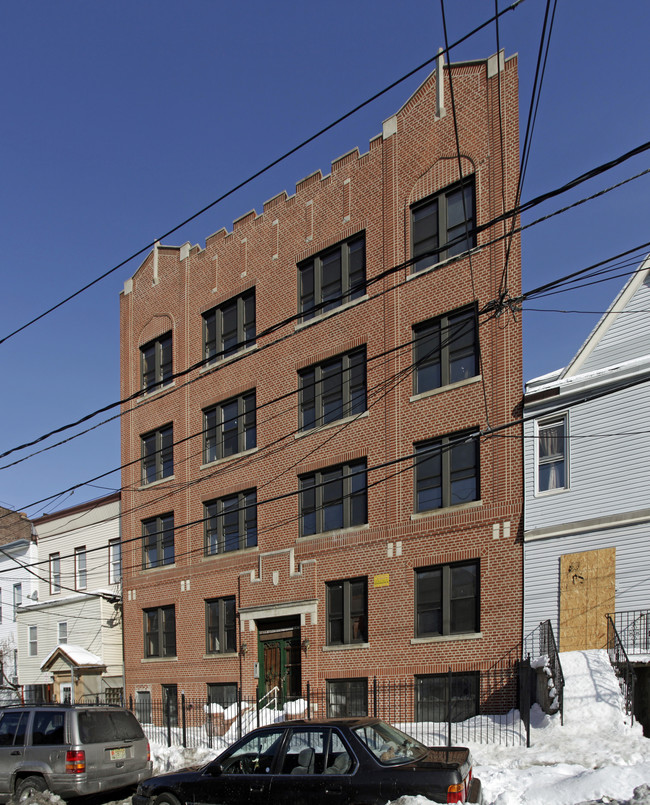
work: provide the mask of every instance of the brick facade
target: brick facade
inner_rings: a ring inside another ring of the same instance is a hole
[[[144,261],[121,295],[121,390],[123,399],[141,389],[141,348],[171,331],[174,381],[126,406],[122,421],[122,516],[126,693],[147,690],[158,699],[162,685],[175,684],[189,696],[205,696],[207,683],[238,683],[250,694],[258,683],[255,671],[271,676],[260,642],[266,632],[298,640],[302,682],[361,677],[412,679],[414,675],[487,668],[521,639],[522,606],[521,485],[521,441],[516,438],[480,439],[480,500],[414,514],[414,462],[405,460],[423,440],[510,421],[518,415],[521,397],[521,325],[515,317],[490,318],[479,314],[480,368],[471,379],[423,394],[413,393],[413,325],[474,303],[479,309],[498,296],[504,265],[504,242],[479,248],[505,231],[502,226],[480,233],[471,255],[414,274],[410,267],[386,271],[411,257],[411,205],[460,180],[449,86],[451,70],[464,177],[473,176],[478,226],[514,205],[519,166],[517,60],[507,59],[500,74],[504,148],[501,152],[496,58],[444,67],[447,115],[436,116],[436,76],[430,76],[361,155],[356,150],[334,161],[329,175],[313,174],[297,184],[294,196],[281,193],[264,204],[262,215],[250,212],[208,238],[204,248],[159,246]],[[414,629],[414,569],[471,560],[480,561],[480,626],[474,633],[417,638]],[[361,345],[366,349],[367,412],[305,433],[298,431],[298,371]],[[358,233],[365,233],[367,294],[326,314],[302,323],[297,317],[297,264]],[[364,458],[368,467],[367,524],[300,537],[299,476]],[[256,446],[227,459],[203,463],[203,410],[250,390],[256,390]],[[228,361],[190,369],[204,359],[203,313],[254,288],[257,341]],[[208,556],[204,550],[204,503],[248,489],[257,490],[257,546]],[[367,641],[327,645],[327,582],[367,577]],[[211,654],[206,649],[205,600],[235,595],[237,616],[236,650]],[[141,436],[173,423],[173,476],[142,484]],[[143,570],[142,520],[174,512],[174,562]],[[177,651],[174,656],[144,658],[143,611],[174,606]],[[513,297],[520,292],[520,243],[515,236],[508,265],[507,288]]]

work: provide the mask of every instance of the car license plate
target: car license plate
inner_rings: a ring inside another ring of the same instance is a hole
[[[126,748],[122,747],[123,748],[115,748],[110,750],[110,756],[111,760],[122,760],[126,758]]]

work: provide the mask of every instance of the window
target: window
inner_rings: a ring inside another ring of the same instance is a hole
[[[537,474],[537,488],[539,492],[553,491],[567,488],[567,425],[566,415],[552,420],[537,424],[538,445],[537,450],[538,457]]]
[[[415,449],[415,511],[422,512],[467,503],[479,499],[479,455],[478,440],[469,433],[458,433],[417,445]]]
[[[108,578],[110,584],[115,584],[120,582],[121,578],[121,547],[120,538],[109,540],[108,546],[109,560],[108,564],[109,580]]]
[[[256,330],[255,307],[255,290],[251,290],[222,304],[203,314],[204,359],[208,361],[216,361],[227,357],[253,344],[255,340]]]
[[[17,609],[22,603],[22,583],[17,583],[13,585],[13,619],[15,622],[16,618]]]
[[[366,411],[366,364],[365,347],[308,368],[299,373],[300,396],[299,405],[300,429],[304,431]]]
[[[57,631],[58,633],[58,644],[66,644],[68,641],[68,627],[67,622],[59,622]]]
[[[366,460],[360,461],[318,471],[300,478],[300,519],[302,536],[361,525],[367,523],[367,493]]]
[[[50,593],[55,594],[60,592],[61,577],[60,562],[60,553],[54,553],[49,555],[49,569]]]
[[[254,391],[219,404],[204,411],[204,462],[209,463],[256,447],[256,395]]]
[[[367,642],[367,578],[329,582],[326,586],[327,590],[327,645],[335,645]]]
[[[247,490],[212,501],[204,504],[205,536],[205,551],[206,555],[229,552],[257,546],[257,515],[256,490]]]
[[[150,691],[135,690],[135,715],[140,724],[152,723],[152,708],[151,695]]]
[[[161,657],[176,657],[175,607],[172,605],[144,610],[144,653],[146,658]]]
[[[149,519],[142,522],[143,534],[143,567],[148,569],[174,563],[174,514],[170,513]]]
[[[479,631],[479,561],[472,561],[458,564],[444,565],[415,570],[415,633],[417,637],[472,633]]]
[[[206,650],[207,654],[234,652],[236,647],[235,602],[235,596],[217,599],[206,600]]]
[[[38,656],[38,639],[37,626],[28,626],[28,656],[33,657]]]
[[[427,198],[411,207],[412,258],[422,257],[413,263],[413,272],[420,271],[453,256],[461,254],[476,245],[474,199],[474,179],[468,177],[464,181],[451,187],[432,197]]]
[[[361,235],[320,253],[298,265],[299,297],[299,311],[302,315],[302,320],[306,321],[365,294],[365,235]]]
[[[170,424],[158,430],[145,435],[141,437],[142,477],[142,484],[148,484],[172,476],[174,472],[173,455],[173,426]]]
[[[476,319],[476,308],[448,314],[413,327],[414,393],[418,394],[477,376],[478,350]]]
[[[327,717],[337,718],[353,716],[366,716],[368,707],[367,678],[359,678],[355,679],[338,679],[326,681],[327,699]]]
[[[141,384],[143,391],[151,391],[170,382],[173,374],[172,363],[172,333],[169,332],[148,343],[141,348]]]
[[[84,590],[87,586],[87,560],[86,547],[81,547],[75,548],[75,586],[77,590]]]
[[[162,684],[163,726],[178,727],[178,696],[176,684]]]
[[[30,715],[28,711],[14,710],[9,709],[0,714],[0,747],[15,746],[24,746],[27,729],[28,720]]]
[[[475,672],[463,673],[439,674],[416,677],[416,720],[423,722],[445,722],[449,720],[453,722],[463,721],[478,714],[479,673]]]
[[[236,703],[237,699],[237,683],[207,683],[207,701],[210,706],[215,705],[220,707],[226,709],[232,704]],[[213,709],[216,711],[216,707]]]

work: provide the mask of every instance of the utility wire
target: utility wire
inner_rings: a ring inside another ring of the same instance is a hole
[[[573,188],[586,181],[650,149],[650,140],[626,153],[579,176],[559,188],[545,193],[527,202],[518,209],[511,210],[471,230],[469,234],[474,237],[498,223],[513,217]],[[34,439],[0,453],[0,459],[7,457],[13,453],[35,445],[57,434],[82,424],[111,409],[142,397],[142,389],[129,396],[100,408],[74,421],[50,431]],[[392,273],[405,269],[424,256],[437,254],[437,249],[432,252],[409,259],[381,272],[367,281],[369,286],[382,280]],[[299,313],[271,326],[255,337],[260,338],[303,317]],[[174,374],[171,379],[179,378],[213,361],[212,357],[198,362],[183,370]],[[558,213],[552,213],[544,218],[515,230],[519,232]],[[467,257],[465,252],[446,261],[445,265]],[[504,237],[499,235],[479,248],[485,248]],[[158,395],[154,398],[150,397],[141,402],[146,405],[151,399],[161,399]],[[564,211],[583,202],[577,202],[563,209]],[[649,171],[645,171],[633,178],[637,178]],[[332,315],[337,315],[337,311],[332,311]],[[235,356],[232,361],[241,359]],[[624,183],[618,183],[612,189]],[[271,342],[270,346],[278,342]],[[599,195],[606,191],[600,191]]]
[[[188,217],[183,221],[150,242],[96,278],[48,309],[0,339],[0,345],[45,317],[98,283],[114,272],[153,247],[162,240],[196,219],[239,190],[264,174],[329,131],[431,64],[436,60],[437,55],[425,61],[347,112],[245,179],[199,210]],[[452,47],[459,45],[492,23],[495,18],[491,17],[455,42]],[[515,9],[524,0],[517,0],[500,12],[499,16]]]

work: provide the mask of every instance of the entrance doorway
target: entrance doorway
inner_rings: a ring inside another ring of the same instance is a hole
[[[615,574],[616,558],[615,547],[562,555],[560,559],[560,650],[564,652],[605,647],[607,638],[606,625],[606,614],[615,610]]]
[[[301,697],[301,653],[299,616],[272,620],[257,621],[259,645],[258,649],[259,667],[259,679],[258,688],[260,697],[276,690],[280,707],[286,702]]]

